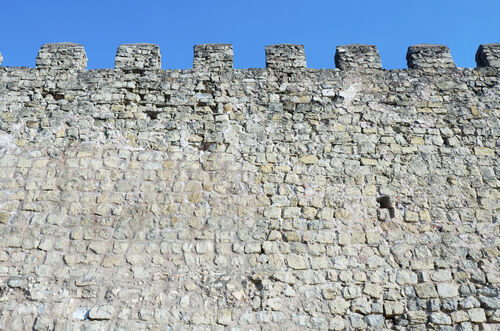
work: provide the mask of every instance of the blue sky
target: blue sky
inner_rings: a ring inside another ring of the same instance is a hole
[[[88,68],[113,68],[117,45],[125,43],[148,42],[160,44],[163,68],[190,68],[192,64],[193,45],[201,43],[232,43],[234,50],[234,63],[236,68],[265,67],[264,45],[280,43],[296,43],[305,45],[308,67],[317,68],[333,68],[335,47],[342,44],[359,43],[375,44],[379,50],[384,68],[406,68],[405,54],[408,46],[420,43],[448,44],[457,65],[463,67],[475,67],[474,55],[480,43],[500,43],[500,0],[468,1],[431,0],[367,1],[356,0],[330,1],[266,0],[210,0],[198,1],[184,0],[170,1],[136,0],[37,1],[5,0],[0,3],[0,50],[4,58],[3,66],[34,66],[37,52],[43,43],[69,41],[83,44],[89,57]]]

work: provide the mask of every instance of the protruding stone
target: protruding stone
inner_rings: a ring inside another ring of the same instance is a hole
[[[3,59],[1,52],[0,53],[0,65],[2,63]]]
[[[435,70],[440,69],[450,69],[456,67],[451,55],[449,48],[447,46],[441,45],[420,44],[420,45],[409,46],[406,57],[408,68],[413,69]]]
[[[375,45],[369,45],[354,44],[348,45],[337,46],[336,50],[335,59],[335,66],[339,69],[343,70],[370,69],[381,69],[382,67],[381,63],[380,56],[377,49]]]
[[[36,67],[39,69],[73,70],[81,71],[86,69],[87,63],[87,57],[83,46],[79,44],[68,42],[58,43],[44,44],[39,51],[36,60]]]
[[[500,68],[500,43],[493,44],[484,44],[480,45],[476,53],[475,60],[476,58],[477,67],[491,67]]]
[[[217,72],[224,71],[231,71],[233,68],[233,50],[232,45],[228,44],[202,44],[200,45],[195,45],[194,49],[193,68],[197,70],[208,70]]]
[[[304,68],[306,67],[306,58],[304,49],[304,45],[284,44],[278,44],[276,45],[272,45],[266,46],[265,50],[266,56],[266,67],[272,69]]]
[[[118,46],[115,62],[115,69],[123,71],[138,71],[138,72],[150,70],[157,70],[161,69],[161,56],[159,46],[155,44],[141,43],[135,44],[126,44]]]

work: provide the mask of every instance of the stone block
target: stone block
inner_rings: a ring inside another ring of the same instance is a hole
[[[479,308],[475,308],[468,310],[468,313],[470,320],[471,321],[475,323],[482,323],[486,322],[486,317],[485,312],[483,309]]]
[[[304,49],[304,45],[282,44],[278,44],[276,45],[272,45],[266,46],[265,50],[266,56],[266,67],[270,69],[279,70],[306,68],[306,58]]]
[[[440,297],[445,298],[454,297],[458,295],[458,289],[457,285],[450,283],[438,283],[437,286],[437,290]]]
[[[115,70],[130,72],[140,72],[150,70],[157,70],[161,69],[161,56],[159,46],[155,44],[141,43],[135,44],[123,44],[118,47],[115,60]]]
[[[0,54],[0,65],[3,61],[3,57],[1,51]]]
[[[375,45],[350,44],[352,45],[348,45],[336,46],[335,63],[336,68],[343,70],[354,70],[377,69],[381,69],[382,67],[380,57]]]
[[[449,49],[447,46],[441,45],[419,44],[421,45],[409,46],[406,57],[408,68],[413,69],[433,70],[444,69],[451,69],[456,67],[453,60]]]
[[[420,283],[415,286],[415,290],[419,298],[423,298],[424,299],[429,298],[433,298],[438,297],[438,293],[437,292],[434,284],[430,283]]]
[[[300,255],[296,254],[290,254],[287,258],[287,262],[289,267],[296,270],[302,270],[307,269],[309,268],[309,264],[307,260],[307,259]]]
[[[113,306],[109,305],[101,305],[99,306],[95,306],[90,309],[88,316],[89,319],[94,320],[108,320],[112,318],[116,309]]]
[[[87,57],[83,46],[79,44],[68,42],[56,43],[44,44],[39,51],[36,60],[36,68],[39,69],[66,70],[82,71],[86,69],[87,63]]]
[[[440,325],[450,325],[451,323],[451,319],[447,314],[440,312],[434,312],[436,313],[432,313],[429,317],[430,322]]]

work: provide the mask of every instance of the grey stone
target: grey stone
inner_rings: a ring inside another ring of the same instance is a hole
[[[442,325],[450,325],[451,323],[451,318],[447,315],[443,313],[439,312],[434,312],[436,313],[432,313],[429,317],[429,321],[432,323]]]
[[[114,307],[110,305],[102,305],[98,306],[95,306],[91,308],[88,314],[88,318],[92,320],[108,320],[113,318],[115,311],[115,307]]]
[[[496,67],[496,68],[500,67],[500,44],[484,44],[480,45],[477,51],[475,59],[478,67]],[[1,59],[0,62],[1,64]]]
[[[335,56],[335,64],[336,68],[343,70],[352,70],[375,69],[380,69],[382,68],[379,54],[375,46],[371,45],[351,44],[353,45],[349,45],[337,46]]]
[[[125,44],[118,47],[115,60],[115,70],[130,71],[158,70],[161,69],[161,56],[159,46],[154,44],[140,43],[135,44]]]
[[[445,69],[456,68],[452,58],[448,47],[443,45],[419,44],[421,45],[409,46],[406,57],[407,59],[408,68],[415,69],[425,69],[423,70],[432,69],[434,70],[439,69]]]
[[[437,286],[437,290],[440,297],[445,298],[453,297],[458,296],[458,289],[457,285],[450,283],[438,283]]]
[[[208,70],[217,72],[232,71],[233,67],[233,50],[232,45],[226,44],[206,44],[202,45],[194,45],[194,53],[193,68],[197,70]]]
[[[266,46],[265,50],[266,56],[266,67],[272,69],[302,68],[306,68],[306,59],[303,45],[281,44]]]
[[[39,51],[36,60],[36,67],[39,69],[72,70],[76,70],[78,71],[85,70],[87,65],[87,57],[83,46],[75,43],[66,42],[64,43],[60,43],[44,44]]]

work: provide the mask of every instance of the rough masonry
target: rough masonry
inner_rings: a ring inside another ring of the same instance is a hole
[[[500,44],[481,45],[476,55],[478,68],[456,68],[447,46],[431,45],[410,46],[407,55],[409,69],[383,70],[374,45],[340,45],[335,56],[336,69],[307,69],[303,45],[275,45],[266,47],[266,69],[233,69],[233,52],[231,44],[195,45],[193,70],[162,70],[159,46],[146,43],[119,46],[114,69],[86,70],[87,57],[81,44],[63,43],[42,46],[35,67],[0,67],[0,329],[5,330],[314,330],[368,329],[379,330],[497,330],[500,326],[499,152],[500,138]]]

